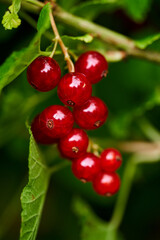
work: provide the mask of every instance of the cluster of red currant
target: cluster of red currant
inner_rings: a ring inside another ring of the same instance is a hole
[[[92,153],[87,152],[89,141],[88,137],[84,129],[89,130],[98,128],[104,124],[108,115],[108,111],[107,107],[103,101],[97,97],[91,96],[92,92],[92,85],[100,81],[107,74],[108,68],[107,60],[99,53],[92,50],[81,55],[75,64],[75,72],[68,73],[61,78],[61,71],[57,62],[53,58],[41,56],[35,59],[28,68],[27,73],[28,82],[36,89],[43,92],[48,91],[54,88],[58,85],[58,96],[65,106],[55,105],[50,106],[43,110],[33,121],[31,127],[35,139],[38,143],[45,144],[50,144],[57,143],[59,151],[63,157],[72,160],[72,170],[74,175],[83,182],[92,181],[94,190],[101,195],[111,195],[117,192],[120,186],[120,181],[119,176],[114,172],[120,167],[122,160],[121,154],[116,149],[107,149],[103,151],[100,157],[99,157]],[[73,128],[74,120],[80,128]],[[66,107],[73,107],[73,112]]]

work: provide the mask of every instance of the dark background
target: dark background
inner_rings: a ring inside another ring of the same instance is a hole
[[[20,194],[27,181],[28,168],[27,164],[29,140],[29,135],[25,126],[25,122],[27,118],[31,119],[37,113],[42,110],[47,106],[56,103],[60,103],[54,89],[51,93],[40,93],[36,107],[28,108],[24,114],[23,110],[29,105],[33,95],[37,94],[36,90],[32,89],[29,85],[26,79],[26,70],[12,83],[5,88],[0,97],[0,187],[1,191],[0,198],[0,239],[5,240],[11,240],[18,239],[20,226]],[[142,110],[141,114],[135,116],[136,109],[142,106],[154,95],[155,91],[160,85],[160,65],[142,60],[129,58],[121,62],[109,63],[109,76],[94,87],[94,94],[104,100],[109,108],[110,114],[106,123],[103,127],[96,131],[87,133],[104,147],[110,147],[120,141],[149,141],[140,127],[143,120],[147,120],[153,127],[160,131],[160,111],[159,106],[154,105],[148,110]],[[67,167],[54,175],[51,181],[45,205],[37,239],[39,240],[43,239],[48,240],[52,239],[61,240],[76,240],[80,239],[81,226],[78,218],[72,208],[72,203],[75,196],[78,196],[88,203],[95,213],[102,219],[106,221],[110,219],[117,197],[106,198],[98,196],[94,193],[90,184],[84,184],[75,179],[71,172],[70,167]],[[125,240],[151,240],[160,240],[160,234],[160,162],[144,164],[138,166],[122,223],[120,227],[120,231]],[[99,12],[93,20],[99,24],[133,38],[160,31],[160,1],[154,0],[151,5],[144,19],[137,21],[124,10],[119,7],[114,9]],[[4,61],[12,52],[28,45],[36,31],[29,24],[22,20],[21,26],[17,29],[10,31],[5,31],[0,24],[0,63],[2,64]],[[59,158],[55,147],[41,147],[43,154],[50,165],[54,164],[54,161],[66,161]],[[84,33],[58,24],[61,34],[76,35],[81,35]],[[95,42],[90,45],[81,46],[81,51],[99,48],[99,43]],[[119,173],[122,179],[124,168],[130,155],[123,154],[124,161],[123,165]],[[8,7],[0,2],[0,20]],[[61,66],[63,73],[65,72],[63,58],[59,57],[57,60]],[[159,40],[150,47],[153,49],[159,49]],[[48,40],[43,39],[42,47],[47,46]],[[60,1],[60,4],[65,7],[65,1]],[[83,1],[74,1],[75,6]],[[38,18],[33,15],[34,20]]]

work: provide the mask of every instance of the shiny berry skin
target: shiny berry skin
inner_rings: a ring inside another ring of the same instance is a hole
[[[69,133],[73,126],[74,120],[72,112],[66,107],[58,105],[52,105],[43,110],[43,111],[40,115],[39,122],[40,120],[40,126],[43,132],[47,135],[53,138],[59,138],[63,137]]]
[[[39,57],[37,57],[29,66],[27,70],[27,79],[30,85],[37,90],[42,92],[46,92],[51,90],[57,86],[61,76],[61,71],[58,63],[53,59],[49,57],[41,56]]]
[[[33,133],[34,139],[35,139],[37,143],[46,145],[48,144],[52,144],[57,143],[57,139],[49,137],[50,136],[45,135],[41,129],[39,122],[39,115],[37,115],[34,119],[31,125],[32,135]]]
[[[94,51],[89,51],[84,53],[80,56],[75,64],[75,70],[78,72],[80,72],[86,75],[87,79],[93,84],[97,83],[104,77],[106,77],[108,70],[108,64],[106,60],[103,55],[98,52]]]
[[[105,149],[101,154],[101,158],[100,156],[101,162],[101,166],[103,170],[109,172],[113,172],[115,171],[121,166],[122,162],[122,157],[120,153],[120,152],[115,149],[111,148],[107,148],[109,149]]]
[[[63,76],[58,85],[58,95],[60,99],[64,104],[72,107],[82,105],[91,97],[92,92],[92,88],[91,84],[87,79],[84,74],[75,72],[71,72],[73,73],[69,73]]]
[[[104,102],[100,99],[97,97],[92,97],[82,106],[78,107],[74,109],[73,114],[76,122],[81,128],[89,130],[98,128],[104,124],[108,115],[108,109]]]
[[[91,153],[86,153],[81,157],[74,160],[73,159],[72,166],[72,171],[75,176],[79,179],[84,182],[90,181],[94,180],[93,179],[100,170],[100,159],[98,157]]]
[[[88,145],[89,141],[87,134],[81,129],[77,128],[73,128],[65,137],[61,138],[59,142],[58,147],[60,151],[62,156],[66,156],[68,158],[72,158],[70,159],[77,158],[78,158],[84,154],[87,150]]]
[[[100,195],[108,196],[112,196],[114,194],[119,190],[120,186],[120,179],[118,175],[119,174],[108,172],[99,172],[99,174],[94,178],[93,183],[93,187],[96,193],[98,193]]]

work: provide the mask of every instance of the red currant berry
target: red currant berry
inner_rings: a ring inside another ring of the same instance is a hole
[[[46,145],[47,144],[52,144],[57,143],[57,139],[53,138],[50,137],[44,134],[40,127],[39,120],[39,115],[37,115],[34,119],[31,125],[31,127],[32,133],[37,143]]]
[[[45,92],[49,91],[56,87],[60,79],[61,75],[61,71],[59,66],[57,62],[53,59],[49,57],[41,56],[37,58],[30,64],[30,65],[27,70],[27,79],[30,85],[34,88],[38,90],[38,91]]]
[[[58,146],[62,156],[66,156],[68,158],[78,158],[84,154],[86,152],[88,145],[89,140],[87,135],[82,129],[74,128],[66,135],[66,136],[60,139]]]
[[[58,95],[60,99],[64,104],[72,107],[82,105],[91,97],[92,89],[91,83],[88,81],[84,74],[75,72],[73,73],[74,72],[64,75],[60,81],[58,85]]]
[[[100,159],[98,157],[91,153],[86,153],[86,154],[79,158],[75,159],[72,163],[72,170],[74,175],[79,179],[84,182],[88,181],[92,181],[95,176],[100,170]]]
[[[119,174],[113,173],[107,173],[101,172],[94,178],[93,183],[93,187],[96,192],[101,195],[110,196],[114,194],[119,190],[120,186],[120,179],[118,175]]]
[[[63,137],[67,134],[68,134],[71,129],[72,129],[74,121],[72,112],[66,107],[58,105],[54,105],[47,107],[40,115],[39,122],[40,120],[40,126],[43,132],[47,135],[53,138],[59,138]]]
[[[120,153],[120,152],[115,149],[111,148],[107,148],[109,149],[106,149],[102,152],[101,157],[101,166],[103,170],[109,172],[113,172],[117,170],[121,165],[122,161],[122,157]]]
[[[80,72],[86,75],[87,79],[93,84],[97,83],[98,82],[104,77],[107,75],[108,69],[108,64],[106,60],[103,55],[98,52],[94,51],[89,51],[84,53],[80,56],[75,64],[75,68],[77,72]]]
[[[81,128],[89,130],[91,129],[95,129],[103,125],[108,115],[108,109],[104,102],[100,99],[97,97],[91,97],[84,105],[79,107],[75,108],[73,113],[76,122]]]

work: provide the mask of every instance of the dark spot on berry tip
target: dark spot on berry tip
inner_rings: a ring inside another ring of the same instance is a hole
[[[99,120],[95,122],[94,125],[95,127],[99,127],[101,123],[101,121]]]
[[[108,72],[109,71],[105,70],[102,72],[102,77],[106,77]]]
[[[72,151],[75,153],[78,153],[79,152],[79,148],[77,147],[72,147]]]
[[[54,126],[53,121],[52,119],[51,119],[47,121],[47,128],[52,129],[53,129]]]
[[[121,159],[118,155],[116,158],[117,161],[121,161]]]
[[[68,99],[67,104],[71,105],[69,106],[74,106],[75,104],[73,101],[69,100]]]
[[[85,183],[88,182],[84,179],[81,179],[80,178],[81,182]]]
[[[108,193],[104,195],[107,197],[111,197],[113,195],[109,193]]]

